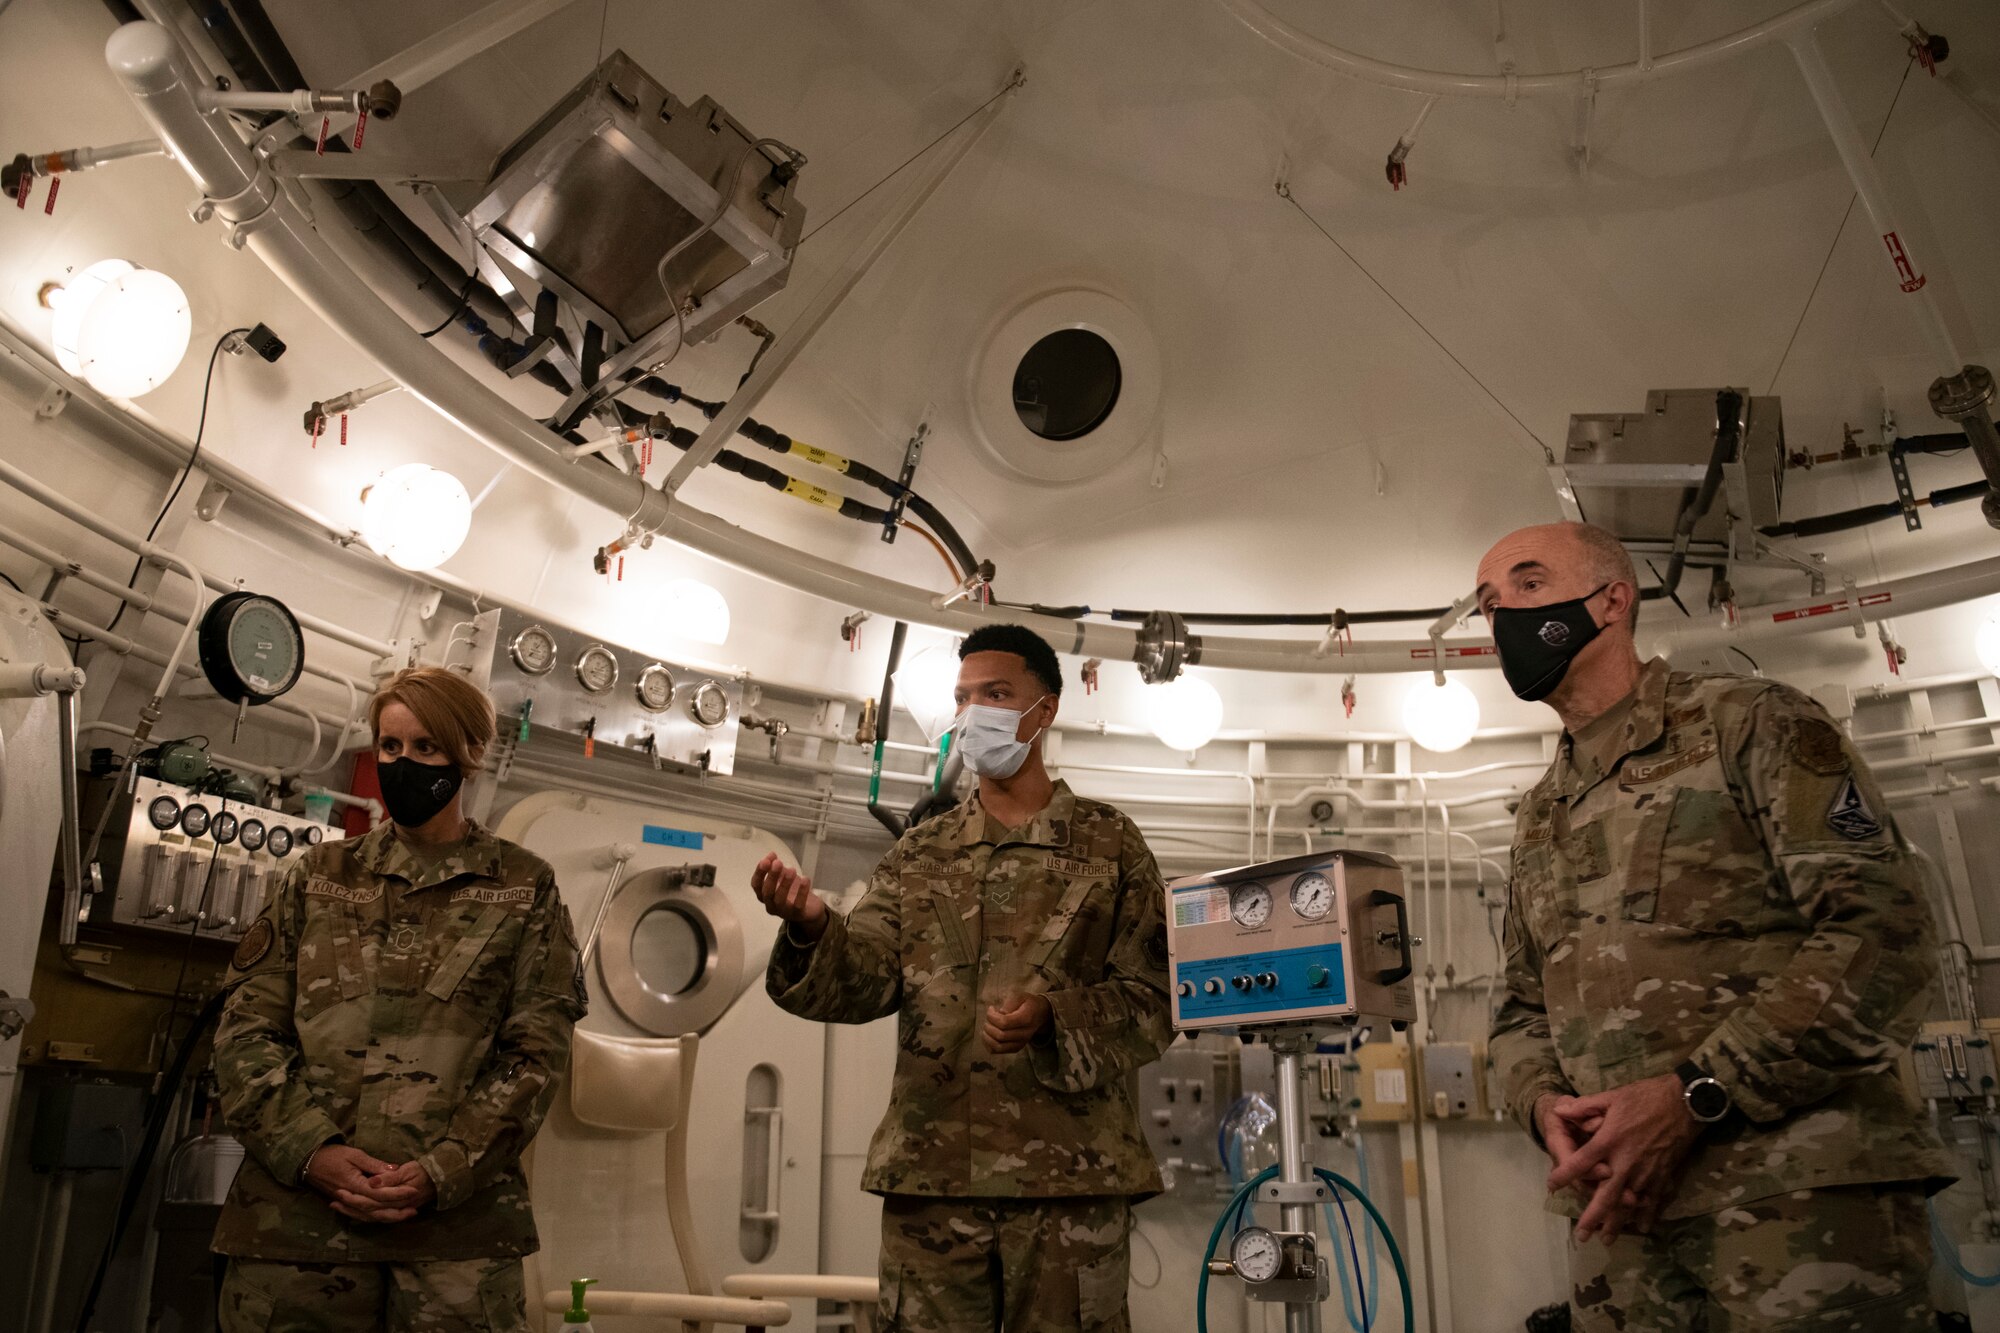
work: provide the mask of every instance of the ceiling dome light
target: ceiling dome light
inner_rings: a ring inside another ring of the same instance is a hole
[[[1173,681],[1148,687],[1145,697],[1149,725],[1160,741],[1171,749],[1188,753],[1196,752],[1212,741],[1220,729],[1223,716],[1223,703],[1217,690],[1205,679],[1184,673]]]
[[[1412,686],[1404,700],[1403,717],[1405,728],[1416,745],[1429,752],[1439,754],[1456,751],[1469,742],[1480,723],[1479,702],[1470,689],[1457,680],[1446,680],[1441,686],[1424,678]]]
[[[893,676],[896,703],[909,713],[934,745],[951,726],[957,714],[955,695],[959,666],[956,641],[946,641],[933,644],[905,657]]]
[[[119,258],[89,265],[64,286],[49,292],[48,301],[54,313],[52,339],[59,365],[107,396],[130,398],[149,392],[167,379],[181,363],[191,336],[191,312],[184,292],[174,280],[158,271],[143,269]]]
[[[1996,676],[2000,676],[2000,612],[1985,619],[1976,632],[1974,643],[1977,657],[1987,671]]]
[[[724,644],[730,631],[731,613],[724,595],[712,586],[691,578],[677,578],[667,582],[661,589],[660,600],[664,626],[672,634],[681,638],[714,645]]]
[[[380,556],[405,569],[422,572],[439,566],[459,550],[470,530],[472,503],[463,485],[452,475],[424,464],[407,464],[390,470],[363,492],[362,537]]]

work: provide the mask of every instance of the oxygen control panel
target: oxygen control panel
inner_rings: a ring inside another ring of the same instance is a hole
[[[1168,937],[1175,1024],[1178,1030],[1377,1017],[1405,1023],[1415,1018],[1411,949],[1400,867],[1392,858],[1356,851],[1338,850],[1177,880],[1168,886]]]

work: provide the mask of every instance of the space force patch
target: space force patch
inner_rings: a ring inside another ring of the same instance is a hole
[[[1881,835],[1884,828],[1869,807],[1851,771],[1836,790],[1826,816],[1827,825],[1846,839],[1861,840]]]
[[[274,943],[275,933],[269,919],[260,917],[246,931],[232,956],[231,963],[236,970],[245,971],[254,966],[266,956]]]

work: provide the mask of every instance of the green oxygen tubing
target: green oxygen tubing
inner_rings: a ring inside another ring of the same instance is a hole
[[[1402,1303],[1404,1333],[1414,1333],[1415,1327],[1411,1288],[1405,1264],[1393,1234],[1377,1208],[1361,1189],[1341,1175],[1321,1168],[1314,1168],[1314,1175],[1334,1189],[1337,1198],[1341,1189],[1353,1196],[1364,1208],[1384,1239],[1398,1279]],[[1206,1298],[1209,1281],[1209,1263],[1224,1232],[1249,1204],[1257,1187],[1278,1175],[1278,1167],[1266,1168],[1240,1186],[1220,1214],[1213,1229],[1202,1261],[1197,1293],[1197,1333],[1207,1333]],[[1335,1241],[1336,1263],[1338,1259],[1337,1237]]]

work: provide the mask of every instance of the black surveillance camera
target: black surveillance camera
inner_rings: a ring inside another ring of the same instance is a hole
[[[286,344],[264,323],[259,322],[244,337],[244,343],[268,362],[275,362],[286,351]]]

